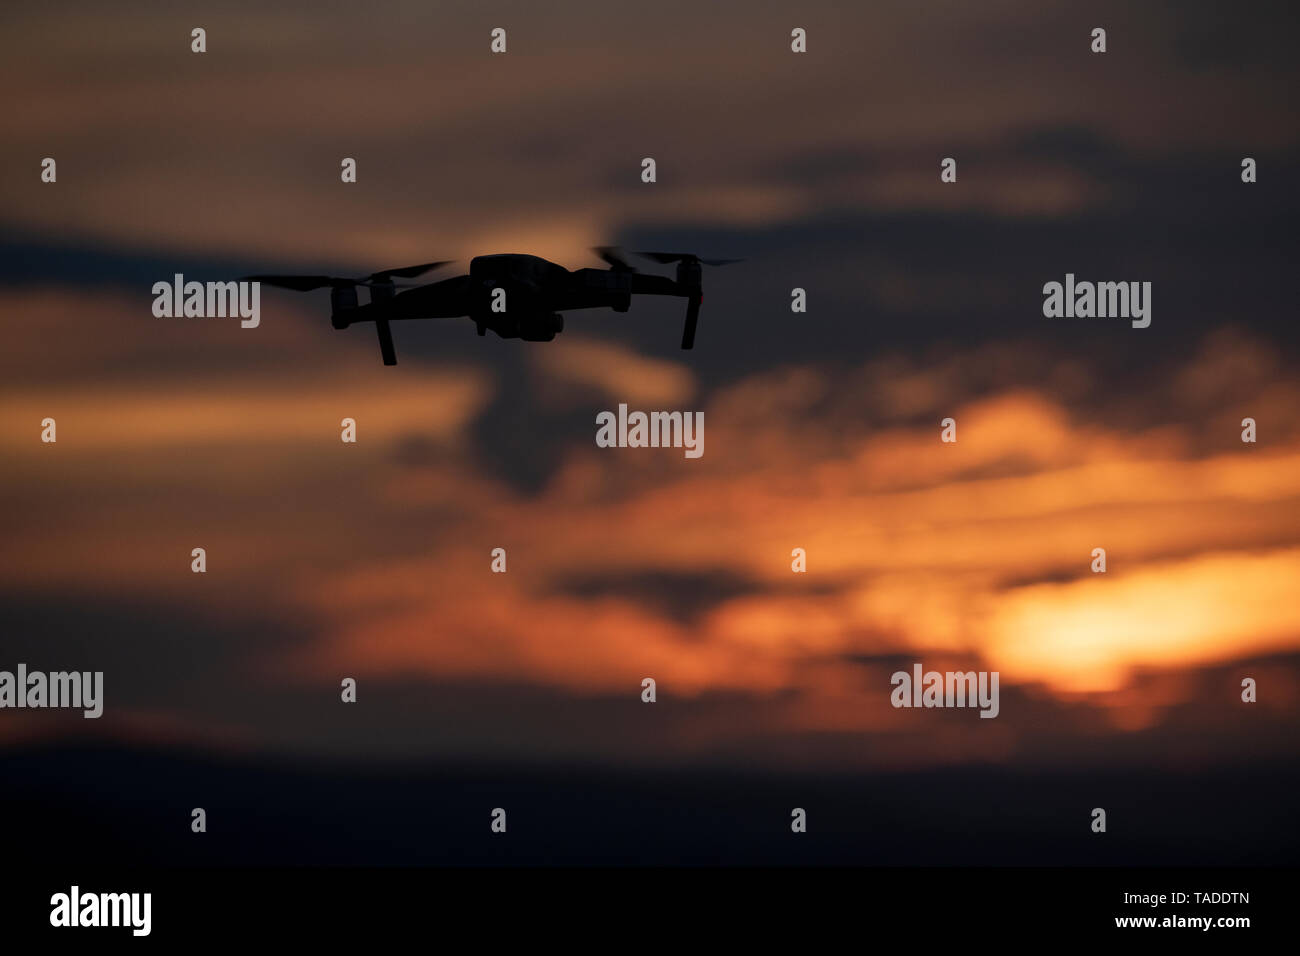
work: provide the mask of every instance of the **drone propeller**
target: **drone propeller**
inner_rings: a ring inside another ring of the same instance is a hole
[[[365,283],[352,280],[322,275],[257,274],[243,277],[242,281],[255,281],[269,285],[286,288],[298,291],[309,291],[327,286],[332,287],[351,286]]]
[[[380,271],[363,278],[355,279],[322,275],[264,274],[244,277],[245,281],[257,281],[270,285],[300,291],[308,291],[325,287],[335,288],[360,286],[373,287],[377,285],[392,285],[392,277],[412,278],[455,261],[445,260]]]
[[[703,258],[690,253],[652,252],[638,252],[636,254],[660,263],[666,264],[676,262],[697,262],[712,266],[719,266],[744,261],[738,258]]]
[[[383,282],[393,277],[404,278],[413,278],[451,263],[456,260],[441,260],[402,268],[390,269],[374,273],[367,278],[370,282]]]
[[[636,268],[627,261],[621,248],[617,246],[600,246],[591,248],[593,252],[603,261],[609,265],[613,271],[622,272],[637,272]]]

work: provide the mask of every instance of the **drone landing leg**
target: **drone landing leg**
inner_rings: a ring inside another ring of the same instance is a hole
[[[681,345],[681,349],[688,350],[693,348],[700,308],[702,301],[702,293],[691,296],[688,302],[688,306]]]
[[[392,366],[396,364],[395,348],[388,320],[376,320],[376,326],[384,365]]]

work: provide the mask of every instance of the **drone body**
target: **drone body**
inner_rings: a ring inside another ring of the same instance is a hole
[[[300,291],[330,286],[333,327],[340,330],[361,322],[375,322],[385,365],[397,364],[390,323],[395,320],[466,317],[475,323],[479,336],[490,330],[503,338],[518,338],[528,341],[550,341],[564,328],[563,311],[606,307],[622,313],[628,311],[634,294],[677,296],[688,300],[681,348],[692,349],[702,297],[702,264],[719,265],[740,260],[701,258],[689,253],[640,253],[656,262],[677,264],[675,278],[640,273],[611,246],[594,250],[611,268],[570,270],[537,256],[521,254],[484,255],[471,260],[469,273],[399,292],[393,278],[411,278],[449,263],[437,262],[376,273],[361,280],[322,276],[256,275],[247,278]],[[358,303],[357,286],[369,289],[370,302]]]

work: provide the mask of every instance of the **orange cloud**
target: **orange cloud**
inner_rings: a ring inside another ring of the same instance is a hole
[[[1300,622],[1291,594],[1300,569],[1300,439],[1282,431],[1260,446],[1133,421],[1118,426],[1034,382],[973,397],[957,370],[885,359],[845,382],[826,369],[790,368],[755,376],[706,395],[706,456],[696,461],[573,444],[543,489],[525,494],[478,464],[472,432],[496,385],[485,372],[416,367],[399,378],[361,370],[327,388],[309,376],[281,376],[276,361],[225,380],[218,370],[175,381],[16,383],[0,394],[1,442],[12,464],[0,488],[21,505],[0,561],[0,582],[64,601],[92,595],[140,601],[183,598],[196,611],[221,620],[228,603],[305,622],[311,642],[245,659],[250,676],[311,683],[346,675],[533,684],[574,695],[636,694],[645,676],[677,699],[735,694],[770,701],[771,730],[893,734],[896,760],[918,745],[930,760],[1006,755],[1035,730],[1007,706],[995,732],[948,727],[924,745],[909,741],[915,727],[888,706],[889,659],[1000,670],[1004,691],[1084,708],[1090,732],[1132,733],[1151,727],[1201,687],[1189,678],[1150,679],[1298,649]],[[688,400],[697,384],[683,367],[581,339],[532,358],[543,387],[583,387],[665,406]],[[1240,391],[1271,425],[1280,378],[1250,376],[1239,360],[1216,373],[1217,387]],[[265,343],[273,355],[325,361],[289,330]],[[680,747],[722,746],[741,729],[722,720]],[[201,582],[187,568],[192,546],[208,548],[210,571]],[[59,417],[60,443],[42,446],[37,425],[47,413]],[[958,419],[958,444],[939,442],[939,409]],[[337,421],[356,417],[360,443],[342,447]],[[107,354],[124,354],[120,335],[88,339]],[[1108,573],[1089,572],[1092,548],[1108,549]],[[508,551],[508,573],[489,571],[491,548]],[[808,574],[791,573],[792,548],[807,549]],[[831,428],[816,410],[838,401]],[[709,593],[720,574],[740,584]],[[30,300],[57,317],[60,303]],[[17,346],[37,355],[39,336]]]

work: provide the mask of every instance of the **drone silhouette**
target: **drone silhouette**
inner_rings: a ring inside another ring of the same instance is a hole
[[[358,280],[322,275],[251,275],[244,279],[299,291],[331,288],[331,323],[336,330],[363,322],[375,322],[384,365],[396,365],[396,354],[390,324],[394,320],[467,317],[474,321],[481,337],[490,329],[502,338],[519,338],[526,341],[550,341],[564,329],[563,311],[604,307],[627,313],[633,295],[642,294],[684,297],[688,300],[681,349],[692,349],[703,295],[702,265],[719,266],[743,260],[702,258],[691,253],[645,252],[636,254],[662,264],[676,263],[676,278],[637,272],[618,247],[597,247],[593,250],[610,268],[569,270],[545,259],[527,254],[482,255],[471,259],[469,273],[424,285],[398,286],[394,279],[417,277],[455,261],[448,260],[377,272]],[[357,287],[368,288],[370,302],[358,305]]]

